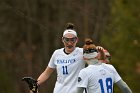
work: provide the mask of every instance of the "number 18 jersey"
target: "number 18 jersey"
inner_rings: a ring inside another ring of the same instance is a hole
[[[121,78],[119,74],[118,74],[116,70],[112,65],[103,63],[101,63],[94,65],[90,65],[87,67],[81,70],[78,77],[78,87],[81,87],[86,88],[88,93],[113,93],[113,84],[119,81],[120,79],[121,81]]]

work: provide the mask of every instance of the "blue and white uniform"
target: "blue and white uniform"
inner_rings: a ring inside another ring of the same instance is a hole
[[[99,63],[95,65],[90,65],[87,67],[81,70],[78,77],[78,87],[86,88],[88,93],[113,93],[113,84],[119,81],[120,79],[121,81],[121,78],[119,74],[117,72],[115,68],[111,65],[103,63]]]
[[[54,52],[52,56],[48,65],[48,67],[52,68],[56,68],[57,74],[57,80],[55,85],[54,92],[52,93],[75,93],[76,89],[78,75],[81,69],[83,69],[85,66],[85,62],[83,60],[83,49],[78,47],[76,47],[74,51],[72,53],[68,54],[67,54],[64,52],[64,48],[59,49],[54,51]]]

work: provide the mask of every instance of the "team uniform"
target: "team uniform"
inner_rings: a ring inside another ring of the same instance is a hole
[[[67,55],[64,51],[64,48],[59,49],[54,51],[53,55],[52,56],[48,65],[48,67],[52,68],[56,68],[57,74],[57,80],[55,85],[54,92],[52,93],[75,93],[76,89],[77,78],[80,71],[82,69],[85,67],[85,62],[83,60],[83,49],[78,47],[76,47],[74,51],[72,53],[68,54]]]
[[[81,70],[78,77],[78,87],[82,87],[87,89],[87,93],[113,93],[113,83],[115,83],[119,81],[120,79],[121,81],[121,78],[119,74],[118,74],[116,70],[112,65],[103,63],[99,63],[95,65],[90,65],[87,67]]]

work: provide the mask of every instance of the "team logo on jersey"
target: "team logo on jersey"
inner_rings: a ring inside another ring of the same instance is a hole
[[[78,77],[78,82],[80,82],[82,80],[81,77]]]
[[[105,75],[106,73],[107,72],[103,69],[102,68],[99,72],[102,74],[100,75]]]
[[[75,60],[77,59],[67,59],[69,60],[61,59],[57,59],[57,64],[71,64],[77,61]]]

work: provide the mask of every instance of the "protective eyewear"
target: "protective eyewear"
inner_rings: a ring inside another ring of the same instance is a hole
[[[96,52],[98,53],[99,52],[95,49],[87,49],[82,51],[84,52],[82,53],[88,53],[86,54]]]
[[[69,38],[63,37],[64,42],[66,43],[70,42],[75,43],[77,39],[77,37]]]

